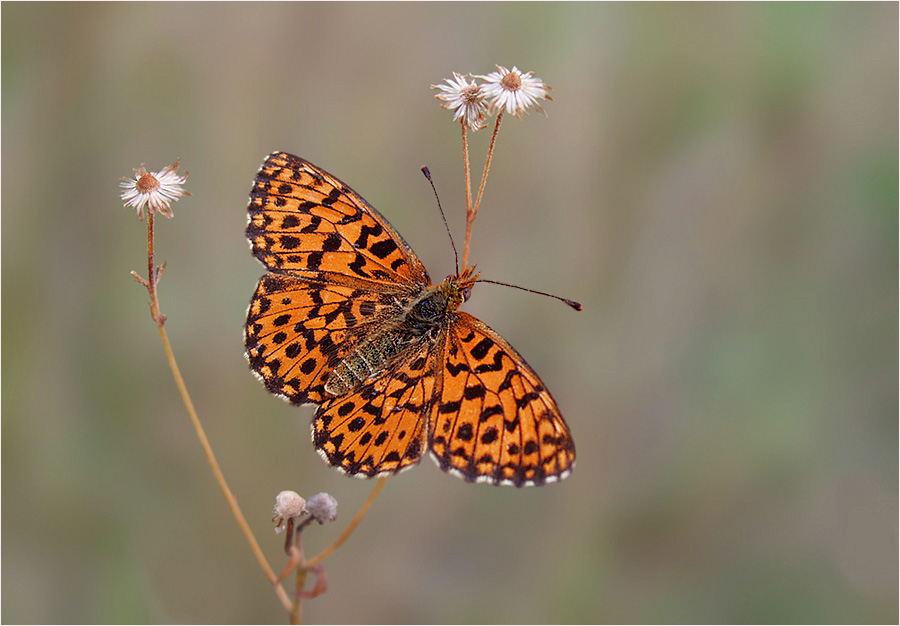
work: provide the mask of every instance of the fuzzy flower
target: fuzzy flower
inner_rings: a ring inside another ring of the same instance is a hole
[[[469,129],[475,131],[485,126],[486,110],[485,94],[481,86],[472,81],[471,83],[467,82],[464,76],[454,72],[454,79],[445,79],[446,85],[432,85],[432,89],[440,89],[443,93],[438,94],[434,97],[447,103],[440,106],[455,111],[454,120],[463,119]]]
[[[514,66],[511,71],[504,67],[497,66],[499,71],[481,76],[476,76],[484,81],[483,90],[485,96],[490,99],[489,108],[492,113],[502,109],[518,118],[529,107],[533,105],[546,115],[544,111],[536,101],[541,98],[552,100],[549,94],[551,88],[543,83],[541,79],[534,77],[533,72],[522,73]]]
[[[337,514],[337,500],[327,493],[320,493],[310,497],[306,505],[308,511],[312,518],[318,521],[320,525],[327,521],[335,521]]]
[[[158,213],[168,218],[172,218],[171,203],[178,200],[182,195],[192,195],[181,187],[186,181],[188,174],[181,175],[175,174],[181,162],[177,161],[157,173],[148,173],[143,163],[139,169],[134,169],[134,178],[122,177],[120,185],[124,190],[121,195],[121,199],[125,201],[125,207],[135,207],[140,220],[143,220],[145,206],[149,214]]]
[[[306,501],[294,491],[282,491],[276,497],[276,503],[274,508],[272,521],[276,523],[275,532],[278,533],[282,532],[285,528],[286,521],[292,519],[298,519],[307,513],[306,505]]]

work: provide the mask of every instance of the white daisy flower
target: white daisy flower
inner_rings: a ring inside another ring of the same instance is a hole
[[[140,220],[142,220],[146,206],[148,213],[159,213],[168,218],[172,218],[171,203],[178,200],[182,195],[192,195],[181,187],[186,181],[188,174],[181,175],[175,174],[181,162],[177,161],[157,173],[148,173],[143,163],[139,169],[134,169],[134,179],[122,177],[121,187],[126,190],[121,193],[121,199],[125,201],[125,207],[135,207]]]
[[[464,119],[465,123],[469,129],[475,131],[485,126],[486,110],[485,95],[481,86],[472,81],[471,83],[467,82],[464,76],[454,72],[454,79],[445,79],[446,85],[432,85],[432,89],[440,89],[444,93],[436,94],[436,98],[445,101],[441,106],[455,111],[454,120]]]
[[[484,81],[483,90],[485,96],[490,99],[489,107],[492,113],[502,109],[518,118],[529,107],[533,105],[546,114],[536,100],[542,98],[552,100],[549,94],[551,88],[543,83],[541,79],[533,77],[533,72],[522,73],[515,67],[511,70],[501,66],[497,66],[499,71],[482,76],[476,76]]]

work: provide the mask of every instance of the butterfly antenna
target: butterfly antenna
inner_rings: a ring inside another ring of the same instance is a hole
[[[581,311],[583,308],[581,304],[577,302],[551,294],[530,289],[514,285],[486,279],[478,279],[476,282],[490,283],[509,287],[533,293],[550,297],[561,301],[577,311]]]
[[[455,260],[456,274],[459,274],[458,256],[456,247],[444,213],[434,184],[427,166],[423,166],[421,170],[431,185],[447,232],[450,239],[452,248],[453,248]]]

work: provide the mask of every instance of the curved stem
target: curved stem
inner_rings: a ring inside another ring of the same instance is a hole
[[[185,406],[211,469],[222,492],[252,551],[268,579],[275,587],[275,591],[286,610],[290,611],[293,603],[277,580],[276,576],[266,559],[226,480],[216,459],[188,392],[176,361],[168,338],[164,326],[159,324],[158,328],[169,365]]]
[[[293,604],[290,613],[290,623],[293,625],[302,623],[302,604],[303,592],[308,572],[307,566],[304,559],[301,540],[301,534],[299,531],[296,536],[296,546],[297,554],[301,566],[297,568],[295,583],[295,588]]]
[[[214,454],[182,377],[164,326],[166,318],[160,311],[157,289],[157,283],[162,267],[158,268],[154,266],[154,215],[151,211],[148,216],[148,280],[143,280],[133,272],[131,273],[147,288],[150,298],[151,317],[157,326],[169,366],[185,407],[215,478],[236,520],[266,576],[275,588],[275,592],[285,609],[291,611],[293,603],[284,590],[264,555],[237,503],[237,500],[228,485]]]
[[[341,535],[328,547],[307,562],[306,566],[311,568],[319,563],[332,554],[350,535],[366,514],[368,510],[374,502],[386,481],[388,477],[381,477],[368,498],[360,508],[351,522]]]

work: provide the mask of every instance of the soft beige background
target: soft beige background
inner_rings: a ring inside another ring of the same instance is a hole
[[[554,392],[574,433],[579,454],[576,472],[562,484],[526,490],[469,485],[439,472],[431,461],[390,481],[362,527],[327,564],[331,590],[305,606],[309,622],[896,622],[898,618],[898,9],[896,4],[28,4],[2,4],[2,622],[285,622],[285,618],[217,490],[170,378],[143,293],[128,271],[144,270],[145,227],[118,200],[118,179],[143,162],[155,170],[181,157],[191,193],[159,227],[158,259],[168,263],[160,295],[175,351],[225,472],[275,568],[285,561],[269,520],[277,491],[330,492],[340,500],[340,523],[308,531],[305,542],[313,553],[334,539],[373,486],[331,471],[313,451],[307,428],[311,412],[271,398],[246,369],[241,337],[245,308],[262,268],[250,255],[243,234],[250,181],[265,155],[278,148],[304,156],[347,181],[389,218],[439,279],[452,270],[452,254],[420,165],[429,164],[454,230],[461,239],[463,192],[459,131],[428,88],[455,71],[485,74],[498,64],[532,70],[554,88],[548,114],[505,119],[472,249],[483,275],[584,301],[580,315],[549,299],[490,285],[479,286],[466,308],[496,328],[524,354]],[[487,130],[472,138],[476,169],[487,147]]]

